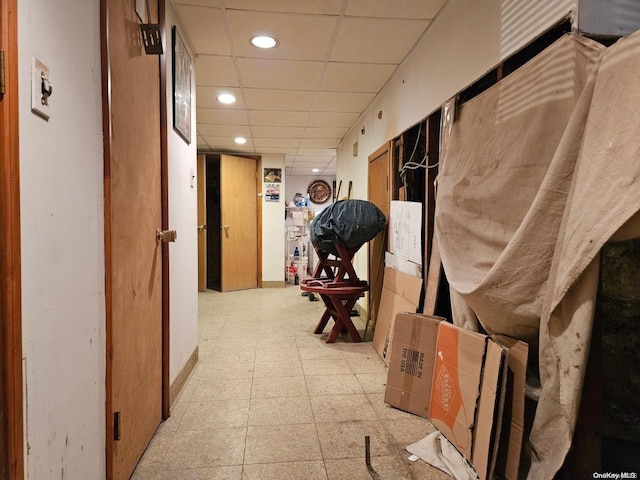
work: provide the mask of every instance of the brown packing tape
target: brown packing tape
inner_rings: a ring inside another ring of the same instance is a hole
[[[410,342],[405,346],[401,344],[397,345],[402,349],[400,354],[405,361],[407,353],[408,355],[407,347],[417,347],[421,336],[422,328],[422,324],[421,320],[418,316],[412,315]],[[407,392],[411,391],[414,383],[415,376],[406,374],[404,370],[403,373],[405,373],[402,386],[402,391]],[[405,409],[409,408],[410,399],[410,395],[402,395],[400,402],[401,409]],[[417,350],[411,349],[415,351]]]

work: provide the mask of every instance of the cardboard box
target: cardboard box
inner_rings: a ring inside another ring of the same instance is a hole
[[[402,258],[390,252],[385,252],[385,267],[391,268],[416,277],[422,278],[422,265],[410,261]]]
[[[429,419],[456,447],[468,459],[472,459],[472,437],[477,403],[479,399],[483,366],[487,337],[483,335],[458,328],[448,323],[441,323],[439,326],[431,394]]]
[[[428,417],[435,353],[435,349],[439,323],[445,319],[410,313],[400,313],[396,316],[395,323],[392,354],[390,358],[387,382],[384,401],[389,405],[420,416],[426,418]]]
[[[526,343],[504,337],[492,338],[442,322],[439,326],[429,412],[429,419],[472,464],[481,480],[491,478],[495,470],[501,473],[508,479],[517,479],[522,443],[522,426],[524,422],[524,409],[519,406],[524,404],[524,384],[528,347]],[[507,414],[505,418],[505,405],[509,406]]]
[[[383,284],[372,345],[388,367],[391,354],[395,319],[397,314],[401,312],[416,312],[422,288],[422,279],[407,274],[390,268],[385,268]]]
[[[428,418],[471,463],[482,480],[491,478],[495,471],[507,479],[517,479],[522,448],[524,420],[524,389],[528,348],[526,343],[503,336],[490,337],[457,327],[438,318],[419,314],[399,313],[395,321],[395,330],[384,401],[392,406]]]

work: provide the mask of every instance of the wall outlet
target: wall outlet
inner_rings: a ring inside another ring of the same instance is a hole
[[[32,60],[32,76],[31,87],[32,97],[31,106],[32,112],[46,120],[50,119],[50,97],[53,91],[50,74],[50,69],[41,61],[34,57]]]

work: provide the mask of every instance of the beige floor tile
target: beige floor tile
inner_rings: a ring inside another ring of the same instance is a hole
[[[310,396],[311,403],[316,423],[328,423],[358,421],[373,421],[378,420],[378,416],[365,395],[359,394],[351,394],[347,395],[332,395]]]
[[[259,398],[253,398],[250,402],[249,417],[248,426],[254,426],[282,425],[291,424],[314,424],[314,420],[308,396],[301,396],[299,397]]]
[[[256,350],[255,359],[256,363],[268,362],[285,361],[299,360],[299,355],[297,346],[294,341],[290,340],[290,345],[268,348],[259,348]]]
[[[341,351],[336,349],[329,348],[324,344],[314,345],[316,346],[302,345],[298,344],[300,358],[305,360],[316,359],[345,359]]]
[[[245,465],[242,480],[327,480],[327,476],[324,464],[321,460],[314,462],[301,462],[281,463]]]
[[[163,470],[172,470],[242,464],[246,433],[246,428],[234,428],[232,429],[217,429],[186,431],[176,433],[165,457],[165,466]]]
[[[248,362],[244,361],[224,363],[215,361],[198,372],[198,381],[201,382],[205,381],[208,382],[225,379],[231,379],[252,378],[254,373],[254,362],[252,361]]]
[[[384,426],[378,422],[362,422],[326,423],[317,424],[318,434],[324,459],[352,458],[365,456],[365,436],[370,436],[371,456],[393,455],[394,446]]]
[[[384,401],[384,393],[366,393],[374,409],[380,418],[384,420],[401,420],[414,418],[415,415],[387,405]]]
[[[306,379],[309,395],[332,395],[365,393],[364,392],[354,374],[340,375],[307,375]]]
[[[363,387],[364,392],[369,393],[384,393],[386,389],[387,377],[387,370],[377,373],[357,373],[356,377],[359,383]]]
[[[155,480],[241,480],[243,467],[240,465],[235,466],[226,466],[206,468],[193,468],[177,470],[168,470],[160,471]]]
[[[289,397],[305,396],[308,394],[307,387],[304,376],[289,376],[285,377],[264,377],[254,378],[251,393],[251,398]]]
[[[239,379],[216,379],[212,381],[203,381],[198,384],[191,398],[191,402],[200,402],[216,400],[246,399],[250,398],[252,385],[252,378],[241,378]]]
[[[371,480],[371,476],[368,472],[364,457],[348,459],[326,460],[325,464],[329,480]],[[404,465],[402,460],[396,456],[386,456],[382,457],[372,457],[371,462],[372,468],[379,474],[381,479],[406,480],[415,480],[413,479],[427,480],[433,477],[413,476],[409,466]]]
[[[299,359],[293,360],[284,360],[268,362],[255,362],[254,378],[296,376],[302,376],[303,372],[301,363]]]
[[[410,418],[389,420],[383,420],[384,425],[396,444],[403,448],[422,439],[435,430],[435,427],[426,419],[414,415]]]
[[[331,345],[324,342],[333,322],[319,335],[312,333],[325,308],[322,302],[310,302],[300,295],[299,287],[280,289],[260,289],[223,293],[211,291],[199,294],[199,363],[172,408],[171,417],[161,424],[132,478],[136,480],[284,480],[370,479],[364,463],[364,435],[371,436],[373,465],[384,480],[425,479],[445,479],[445,475],[422,461],[409,463],[405,446],[424,437],[433,428],[428,421],[385,405],[384,398],[387,370],[370,342],[353,343],[347,334]],[[353,317],[354,324],[362,333],[365,317]]]
[[[240,400],[219,400],[204,402],[193,402],[189,403],[178,428],[178,431],[186,431],[216,428],[246,427],[248,418],[249,404],[249,399],[242,399]]]
[[[323,358],[303,359],[301,360],[305,375],[320,375],[343,374],[352,374],[353,372],[347,362],[344,358],[337,357],[335,358]]]
[[[320,447],[315,425],[288,425],[257,427],[248,427],[245,452],[244,464],[278,463],[304,461],[314,461],[322,459]]]

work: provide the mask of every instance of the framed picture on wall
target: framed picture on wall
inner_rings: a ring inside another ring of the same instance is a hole
[[[192,63],[191,58],[184,42],[175,24],[172,28],[172,42],[173,60],[172,64],[173,80],[173,122],[174,130],[184,139],[187,144],[191,144],[191,79]]]

